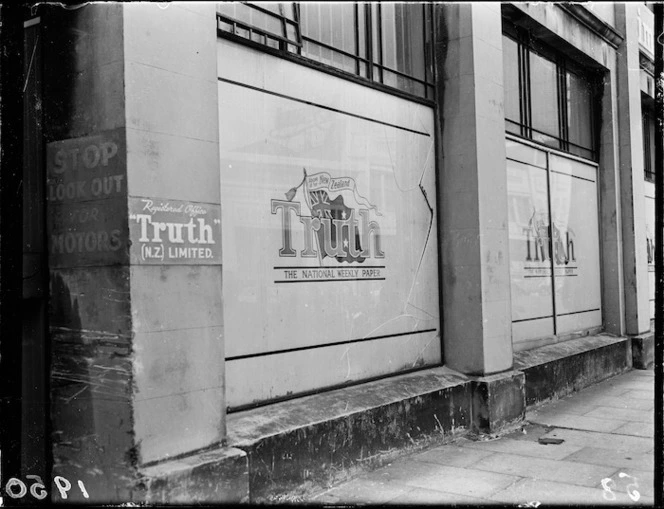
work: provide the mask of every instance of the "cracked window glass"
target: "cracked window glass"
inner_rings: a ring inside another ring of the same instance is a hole
[[[231,408],[441,363],[441,349],[438,298],[436,199],[434,162],[433,109],[266,55],[224,40],[219,88],[221,180],[224,304],[228,404]],[[246,371],[255,374],[251,384],[246,384]]]

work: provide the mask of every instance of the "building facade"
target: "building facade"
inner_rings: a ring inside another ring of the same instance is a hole
[[[74,9],[43,5],[26,20],[26,144],[24,236],[24,307],[30,311],[24,342],[32,348],[25,371],[49,373],[30,382],[24,416],[35,434],[52,437],[25,455],[25,475],[30,474],[30,455],[52,454],[53,474],[71,480],[70,500],[129,501],[255,500],[307,481],[320,481],[331,468],[353,469],[391,446],[472,430],[492,431],[524,418],[525,406],[647,362],[654,314],[654,200],[653,15],[648,3],[518,4],[147,3],[143,4],[92,4]],[[40,401],[51,400],[46,420],[39,417]]]

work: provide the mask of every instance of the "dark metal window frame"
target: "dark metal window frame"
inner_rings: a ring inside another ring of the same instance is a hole
[[[257,44],[282,53],[278,56],[298,56],[318,66],[323,66],[336,70],[335,74],[340,73],[358,77],[362,79],[398,92],[402,95],[414,98],[424,99],[429,104],[435,100],[434,77],[428,68],[432,66],[433,52],[426,52],[427,29],[433,34],[433,4],[422,3],[422,20],[425,28],[422,35],[424,43],[424,52],[422,56],[424,64],[424,80],[385,65],[383,60],[382,7],[379,3],[354,3],[354,19],[355,53],[346,51],[302,34],[302,21],[299,2],[293,4],[294,20],[282,14],[284,9],[280,9],[281,15],[249,2],[240,2],[262,14],[281,20],[282,26],[282,34],[276,34],[234,18],[221,12],[217,12],[217,27],[218,35],[238,42]],[[306,55],[305,43],[327,49],[333,53],[354,60],[354,73],[338,66],[322,62]],[[385,83],[385,73],[390,73],[409,82],[414,87],[420,89],[422,93],[411,92]],[[294,28],[295,38],[289,37],[287,26]],[[360,26],[360,9],[363,10],[364,27]],[[278,48],[270,45],[268,41],[277,41]],[[377,47],[374,46],[373,35],[377,35]],[[362,46],[360,36],[362,29],[364,37]],[[258,35],[260,42],[255,40],[254,34]],[[249,36],[241,35],[244,30]],[[230,30],[224,27],[229,26]]]
[[[644,178],[646,181],[654,183],[655,179],[655,170],[652,163],[654,148],[653,140],[651,140],[651,125],[654,127],[655,118],[653,113],[650,108],[642,104],[642,125],[643,147]]]
[[[507,20],[503,21],[503,35],[516,43],[518,48],[517,53],[518,57],[520,121],[506,118],[506,125],[512,125],[516,129],[506,129],[511,133],[536,142],[534,135],[539,134],[550,138],[554,144],[540,143],[596,162],[599,155],[597,136],[597,123],[599,95],[596,90],[596,84],[597,80],[592,72],[585,71],[562,53],[539,42],[526,30],[512,24]],[[550,61],[556,66],[557,74],[556,84],[557,96],[558,136],[538,130],[532,126],[532,102],[530,76],[530,53],[534,53]],[[584,78],[593,84],[593,96],[591,102],[591,109],[590,122],[592,146],[582,146],[570,140],[567,95],[567,73],[575,74]]]

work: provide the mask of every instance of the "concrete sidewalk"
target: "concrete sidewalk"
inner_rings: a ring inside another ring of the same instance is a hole
[[[388,465],[311,496],[306,502],[320,504],[481,504],[491,503],[528,504],[594,504],[653,505],[654,431],[654,372],[650,370],[633,370],[575,393],[566,398],[528,410],[523,428],[508,434],[476,440],[461,438],[449,444],[400,458]]]

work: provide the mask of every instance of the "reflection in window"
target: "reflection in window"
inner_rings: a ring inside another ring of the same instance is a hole
[[[642,122],[644,171],[644,176],[647,181],[654,182],[655,172],[654,174],[655,164],[655,122],[651,110],[644,106],[643,105]]]
[[[531,96],[535,98],[531,103],[533,139],[558,148],[559,124],[557,96],[557,68],[555,63],[533,52],[530,52],[530,78]]]
[[[574,73],[566,72],[567,96],[567,106],[569,151],[577,155],[588,158],[592,157],[592,151],[585,147],[592,147],[593,143],[593,102],[592,83],[585,78]]]
[[[398,4],[386,3],[379,6],[381,14],[381,24],[380,31],[382,38],[382,45],[381,52],[385,69],[384,83],[421,96],[424,92],[424,85],[409,78],[409,76],[425,81],[424,18],[424,11],[419,5],[415,9],[407,4]]]
[[[356,55],[358,43],[355,28],[357,22],[355,5],[348,3],[342,4],[326,3],[304,3],[300,5],[301,15],[301,26],[303,41],[303,48],[302,55],[349,72],[356,72],[356,62],[352,55]]]
[[[218,30],[233,34],[276,49],[286,49],[294,52],[299,45],[295,29],[296,28],[295,13],[292,4],[258,2],[251,5],[237,2],[226,2],[217,4]]]
[[[518,51],[518,47],[517,43],[508,37],[503,36],[503,51],[504,55],[503,62],[503,80],[505,97],[504,101],[506,125],[506,130],[517,134],[521,134],[520,121],[520,109]]]
[[[412,3],[270,3],[217,3],[218,33],[222,36],[240,37],[288,53],[295,54],[420,97],[434,99],[432,4]]]
[[[531,139],[540,143],[590,159],[596,159],[597,153],[595,104],[597,100],[597,77],[571,60],[566,55],[557,52],[535,40],[529,32],[513,25],[505,19],[503,26],[504,33],[503,46],[504,96],[506,131]]]

